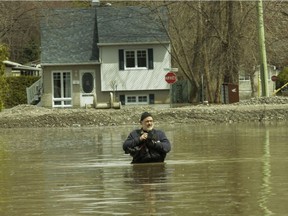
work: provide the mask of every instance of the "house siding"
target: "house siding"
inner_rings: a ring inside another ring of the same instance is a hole
[[[168,50],[170,48],[168,44],[165,48],[165,46],[159,44],[159,45],[117,46],[104,46],[100,48],[101,70],[101,91],[112,91],[111,82],[116,81],[118,91],[128,91],[135,90],[133,91],[150,90],[169,90],[169,84],[167,84],[164,78],[167,71],[163,70],[170,67],[170,56]],[[153,48],[154,69],[137,69],[119,70],[119,49],[149,49]]]
[[[116,94],[116,99],[122,103],[123,106],[122,100],[125,100],[125,97],[129,96],[144,95],[148,97],[148,104],[169,104],[170,102],[169,91],[165,90],[149,91],[138,91],[137,92],[133,91],[117,91]],[[152,94],[154,98],[152,102],[151,99],[151,98]],[[125,103],[125,105],[129,105],[127,104]]]
[[[92,66],[48,66],[44,67],[43,80],[43,87],[45,90],[42,95],[41,102],[43,107],[52,107],[53,101],[52,102],[53,97],[52,80],[52,73],[59,71],[71,71],[72,83],[72,107],[77,108],[81,107],[80,104],[81,93],[80,74],[81,71],[95,71],[95,86],[97,101],[97,103],[105,103],[109,102],[110,96],[110,92],[113,92],[117,101],[119,101],[120,94],[125,96],[138,95],[147,95],[149,98],[149,95],[154,95],[154,99],[153,104],[162,104],[170,102],[169,97],[169,89],[159,90],[145,90],[133,91],[135,90],[126,91],[118,90],[120,89],[113,90],[111,85],[109,91],[101,91],[101,76],[99,71],[101,66],[90,65]],[[75,84],[75,81],[77,82],[80,84]]]
[[[251,98],[252,91],[251,86],[251,81],[249,80],[239,80],[239,94],[240,100],[243,100]],[[273,65],[269,65],[268,68],[268,78],[267,82],[268,86],[268,90],[269,96],[271,96],[275,90],[276,86],[276,83],[271,80],[271,77],[274,75],[278,76],[279,72]],[[259,96],[261,96],[261,91],[262,93],[261,86],[260,74],[260,70],[258,67],[257,70],[256,70],[253,78],[253,82],[254,88],[256,92],[254,93],[254,97]]]
[[[81,88],[81,82],[80,71],[94,71],[95,73],[95,88],[97,96],[97,103],[106,103],[109,101],[110,97],[110,93],[108,92],[101,92],[100,74],[99,69],[99,65],[90,65],[84,66],[79,65],[75,66],[48,66],[44,67],[43,80],[43,87],[45,90],[43,93],[41,100],[42,100],[42,106],[45,107],[51,107],[53,103],[52,98],[52,91],[53,93],[52,86],[52,74],[53,72],[62,71],[71,71],[72,83],[72,107],[75,108],[80,107],[80,97],[82,89]]]

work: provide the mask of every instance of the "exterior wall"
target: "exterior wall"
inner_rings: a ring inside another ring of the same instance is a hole
[[[53,107],[52,73],[64,71],[71,72],[72,84],[72,107],[74,108],[81,107],[82,88],[81,87],[81,72],[85,71],[95,71],[95,83],[96,103],[108,103],[110,100],[110,92],[114,92],[116,100],[119,101],[119,95],[154,95],[154,99],[153,103],[158,104],[169,103],[169,84],[166,83],[165,78],[167,71],[165,68],[170,68],[170,56],[168,51],[169,45],[166,49],[163,45],[138,45],[136,46],[109,46],[101,47],[100,52],[101,65],[82,65],[50,66],[42,66],[43,72],[43,89],[44,91],[41,100],[43,107]],[[119,71],[119,49],[130,49],[144,49],[153,48],[153,53],[154,69],[139,69]],[[112,83],[116,84],[113,87]]]
[[[239,94],[240,100],[248,99],[251,98],[251,94],[252,92],[251,88],[251,84],[250,80],[239,80]],[[268,92],[270,97],[273,93],[275,89],[275,82],[272,81],[271,78],[274,75],[278,75],[279,71],[278,71],[273,67],[275,66],[269,66],[268,69]],[[256,91],[254,94],[255,97],[260,96],[261,96],[261,88],[260,71],[258,67],[258,70],[255,72],[253,80],[253,84]]]
[[[241,79],[239,82],[239,95],[240,101],[242,98],[242,100],[251,98],[252,91],[251,88],[251,82],[247,80],[242,81]],[[257,89],[257,86],[254,87]],[[257,94],[256,92],[255,94]]]
[[[52,92],[53,94],[52,85],[52,74],[53,72],[62,71],[71,71],[72,75],[72,107],[75,108],[80,107],[80,103],[81,91],[82,91],[80,82],[81,82],[80,72],[83,71],[94,71],[96,79],[95,80],[95,85],[97,97],[97,102],[108,102],[110,97],[108,92],[104,94],[100,92],[101,87],[100,78],[99,65],[80,65],[76,66],[44,66],[43,69],[43,94],[41,98],[42,106],[45,107],[52,107]]]
[[[123,95],[128,96],[145,95],[149,97],[150,94],[153,94],[154,96],[154,100],[153,104],[166,104],[170,103],[170,101],[169,90],[161,90],[151,91],[147,90],[149,91],[117,91],[115,94],[117,102],[118,101],[120,101],[120,96]],[[128,105],[127,103],[124,105]]]
[[[52,107],[52,86],[51,75],[51,71],[47,68],[42,67],[43,71],[42,77],[43,79],[43,92],[41,98],[41,105],[44,107]]]
[[[114,92],[116,101],[119,101],[119,95],[145,95],[154,94],[154,103],[157,104],[169,103],[169,90],[152,90],[130,91],[122,91],[114,90],[110,89],[110,91],[101,91],[101,75],[99,71],[100,65],[91,65],[89,66],[45,66],[43,69],[43,94],[41,98],[41,103],[43,107],[51,108],[52,106],[53,91],[52,88],[52,73],[58,71],[71,71],[72,75],[72,107],[77,108],[81,107],[80,104],[81,91],[82,91],[80,83],[80,77],[81,71],[90,70],[88,71],[95,70],[95,84],[97,103],[108,103],[110,99],[110,92]]]
[[[12,76],[12,68],[11,67],[7,67],[6,65],[5,70],[5,74],[7,77]]]
[[[170,56],[168,50],[170,48],[169,46],[165,47],[159,44],[160,45],[155,45],[113,46],[103,46],[100,48],[101,68],[101,91],[112,91],[111,82],[115,82],[117,86],[117,91],[128,91],[135,90],[133,91],[146,90],[169,90],[169,84],[167,84],[164,78],[167,71],[163,70],[166,68],[170,68]],[[119,70],[119,58],[118,54],[119,49],[130,49],[144,49],[153,48],[153,53],[154,69],[135,69]]]

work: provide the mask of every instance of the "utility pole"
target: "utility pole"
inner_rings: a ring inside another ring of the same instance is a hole
[[[265,38],[264,29],[263,10],[263,4],[262,0],[258,0],[257,2],[258,22],[259,43],[260,59],[261,61],[260,66],[261,86],[262,92],[262,96],[267,97],[269,96],[268,87],[268,74],[267,59],[266,55]]]

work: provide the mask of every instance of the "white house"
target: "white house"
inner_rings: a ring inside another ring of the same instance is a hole
[[[169,103],[169,86],[164,79],[166,72],[164,68],[171,68],[170,49],[170,43],[164,28],[149,9],[141,7],[98,7],[85,9],[78,8],[49,10],[43,11],[43,17],[41,21],[41,66],[43,70],[43,94],[41,100],[43,107],[96,107],[111,101],[111,91],[122,104],[144,104]]]

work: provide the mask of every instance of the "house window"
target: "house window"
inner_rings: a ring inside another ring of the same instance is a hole
[[[250,81],[250,77],[249,72],[248,72],[243,69],[239,71],[239,81]]]
[[[137,99],[136,100],[136,96],[127,96],[127,103],[136,103]]]
[[[134,51],[126,51],[126,68],[135,68],[135,55]]]
[[[137,63],[138,67],[147,67],[147,57],[146,50],[141,50],[143,51],[137,51]]]
[[[53,87],[52,85],[53,93],[53,107],[71,107],[72,105],[72,97],[71,76],[71,72],[54,72],[53,75]]]
[[[244,81],[250,81],[250,75],[247,73],[243,72],[239,74],[239,80]]]
[[[119,70],[130,69],[144,69],[149,68],[147,69],[152,69],[154,68],[153,55],[153,49],[149,48],[151,49],[139,50],[126,50],[124,51],[123,49],[119,50]]]
[[[125,51],[126,63],[126,68],[146,68],[147,66],[147,51],[145,50],[138,50],[134,51]]]
[[[82,89],[84,93],[91,93],[93,91],[94,87],[93,75],[89,72],[85,72],[82,76]]]
[[[148,96],[146,95],[140,95],[138,96],[126,96],[126,103],[124,104],[148,104]]]
[[[138,102],[141,103],[147,103],[147,96],[138,96]]]

